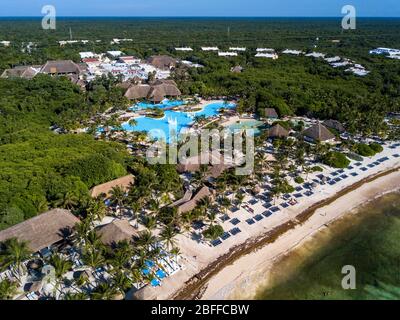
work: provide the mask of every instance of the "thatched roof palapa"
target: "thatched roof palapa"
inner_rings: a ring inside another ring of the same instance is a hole
[[[41,71],[42,73],[51,74],[78,74],[78,75],[82,72],[82,68],[76,63],[71,60],[60,60],[56,61],[48,61],[43,67]]]
[[[191,200],[183,204],[178,207],[178,213],[185,213],[195,209],[198,204],[198,202],[204,198],[212,196],[212,193],[209,188],[204,186],[204,187],[201,188]]]
[[[65,237],[80,220],[71,213],[70,211],[62,209],[53,209],[53,210],[43,213],[0,232],[0,242],[3,242],[8,239],[16,238],[20,241],[24,241],[28,243],[28,247],[34,252],[40,251],[40,250],[50,246],[64,239]]]
[[[177,60],[169,56],[164,55],[160,55],[158,56],[151,56],[151,57],[147,59],[147,62],[155,67],[163,70],[167,70],[173,68],[171,67],[176,67],[177,63]]]
[[[98,197],[100,195],[105,194],[107,197],[110,196],[110,191],[111,191],[113,187],[119,186],[123,188],[124,190],[128,190],[129,186],[134,183],[134,176],[132,175],[128,175],[117,179],[113,180],[103,184],[93,187],[90,191],[90,195],[94,198]]]
[[[116,220],[106,225],[97,228],[96,232],[100,237],[103,244],[113,246],[117,244],[122,241],[132,241],[134,237],[138,237],[138,232],[130,225],[129,221],[125,220]]]
[[[177,97],[181,95],[181,91],[178,88],[175,82],[171,80],[160,80],[150,85],[146,84],[142,84],[134,85],[130,86],[125,94],[128,99],[146,99],[155,102],[160,102],[167,97]]]
[[[265,111],[265,117],[267,118],[271,118],[275,119],[279,118],[278,114],[274,108],[265,108],[264,113]]]
[[[334,129],[340,133],[344,133],[346,130],[342,124],[339,121],[330,119],[323,122],[323,125],[327,127],[328,128]]]
[[[287,130],[282,126],[279,123],[275,125],[268,131],[268,136],[272,138],[277,138],[288,137],[289,135],[289,131]]]
[[[334,139],[335,135],[331,132],[324,126],[320,123],[319,123],[315,125],[314,125],[303,132],[304,136],[313,140],[314,141],[320,141],[322,142]]]

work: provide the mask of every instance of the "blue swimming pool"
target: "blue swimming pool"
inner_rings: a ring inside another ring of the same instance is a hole
[[[161,108],[161,109],[173,107],[181,106],[185,104],[185,102],[181,100],[169,100],[167,99],[158,104],[155,104],[147,102],[141,102],[130,108],[128,109],[133,110],[140,110],[152,108]]]
[[[222,101],[220,102],[212,103],[207,105],[200,111],[192,113],[180,112],[169,110],[165,111],[165,116],[161,119],[156,119],[145,117],[136,118],[137,124],[136,126],[132,126],[125,122],[122,126],[123,129],[129,131],[146,131],[153,139],[161,139],[167,142],[171,142],[171,138],[175,136],[176,139],[182,131],[190,127],[196,116],[200,116],[211,117],[218,114],[219,110],[222,108],[234,108],[236,104],[227,104]]]
[[[233,124],[229,126],[228,125],[228,129],[232,131],[237,130],[254,129],[254,132],[256,136],[260,134],[261,132],[260,127],[264,125],[265,124],[261,121],[255,120],[251,120],[249,121],[242,121],[238,123]]]

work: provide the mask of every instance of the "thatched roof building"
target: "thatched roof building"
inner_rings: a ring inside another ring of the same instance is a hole
[[[315,142],[317,141],[324,142],[335,139],[335,135],[331,132],[323,125],[321,123],[317,123],[319,124],[314,125],[303,132],[303,135],[308,139]]]
[[[117,179],[113,180],[103,184],[93,187],[90,191],[90,195],[94,198],[98,197],[98,196],[103,194],[107,197],[111,196],[110,195],[110,191],[111,191],[113,187],[119,186],[126,190],[130,187],[130,185],[134,183],[134,176],[132,175],[128,175]]]
[[[138,236],[138,232],[130,225],[129,221],[125,220],[116,220],[106,225],[97,228],[96,232],[99,236],[103,244],[113,246],[117,244],[122,241],[131,241]]]
[[[148,63],[159,69],[166,70],[176,67],[177,63],[177,60],[169,56],[165,55],[161,55],[157,56],[152,56],[149,58],[147,60]]]
[[[181,92],[178,88],[176,83],[172,80],[159,80],[154,83],[150,85],[144,84],[133,85],[129,87],[124,96],[131,100],[146,99],[155,103],[159,103],[168,97],[177,97],[181,96]]]
[[[265,108],[264,113],[265,117],[269,119],[277,119],[279,118],[278,114],[274,108]]]
[[[333,129],[340,133],[344,133],[346,130],[342,124],[339,121],[330,119],[323,122],[323,125],[328,128]]]
[[[281,138],[288,137],[289,135],[289,131],[282,126],[278,123],[279,124],[275,124],[272,128],[269,129],[268,133],[268,137],[273,138]]]
[[[201,199],[208,197],[212,197],[213,195],[210,189],[209,188],[204,186],[199,190],[191,200],[183,204],[178,207],[178,213],[185,213],[195,209]]]
[[[34,252],[40,251],[40,250],[51,246],[63,240],[67,234],[71,232],[73,227],[81,221],[70,212],[70,211],[62,209],[54,209],[27,220],[0,232],[0,242],[3,242],[8,239],[16,238],[20,241],[26,241],[30,249]]]
[[[35,68],[31,66],[19,66],[11,69],[7,69],[2,73],[1,78],[17,78],[32,79],[39,72],[40,68]]]
[[[73,74],[78,75],[82,72],[82,68],[76,63],[71,60],[60,60],[56,61],[49,61],[45,64],[41,70],[41,73],[49,74],[54,75],[66,75]]]

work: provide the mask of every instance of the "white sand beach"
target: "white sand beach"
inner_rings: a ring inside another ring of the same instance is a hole
[[[352,163],[353,169],[343,170],[349,177],[333,185],[326,184],[316,187],[312,196],[299,198],[297,205],[282,209],[270,216],[252,225],[248,225],[245,220],[266,211],[261,202],[248,206],[254,210],[254,214],[242,207],[236,213],[228,212],[231,218],[236,218],[241,221],[237,226],[242,232],[224,241],[221,245],[214,247],[208,243],[198,242],[186,234],[178,237],[179,245],[182,255],[181,264],[183,269],[172,276],[164,280],[161,287],[153,288],[149,286],[143,289],[139,297],[143,299],[159,299],[186,298],[187,293],[181,293],[190,289],[190,285],[197,282],[196,277],[203,279],[200,292],[196,292],[196,298],[209,299],[217,299],[252,298],[259,286],[265,285],[265,271],[272,266],[274,261],[308,239],[312,239],[313,234],[334,220],[340,218],[353,209],[384,193],[400,188],[400,158],[395,156],[399,153],[400,147],[393,149],[386,147],[383,152],[373,157],[364,159],[362,165],[356,166]],[[246,246],[251,247],[261,238],[277,228],[291,222],[297,223],[296,217],[311,207],[335,196],[347,188],[353,189],[327,205],[322,205],[308,220],[287,231],[273,242],[239,257],[234,262],[232,258],[229,265],[220,265],[228,260],[227,256]],[[234,227],[231,222],[227,221],[221,224],[226,232]],[[372,168],[367,167],[383,157],[388,159]],[[337,170],[330,168],[324,168],[324,175],[328,175]],[[245,202],[254,199],[251,195],[246,197]],[[384,175],[384,173],[394,169],[398,170]],[[317,174],[311,174],[308,180],[314,178]],[[357,176],[350,176],[353,172],[357,172]],[[283,200],[279,200],[276,204],[282,204]],[[365,172],[360,168],[369,168]]]

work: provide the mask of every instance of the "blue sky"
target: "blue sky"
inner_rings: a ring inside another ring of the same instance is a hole
[[[315,16],[341,16],[341,7],[348,4],[356,6],[358,16],[396,17],[400,17],[400,0],[43,0],[1,0],[0,16],[41,16],[41,7],[50,3],[56,7],[58,16]]]

